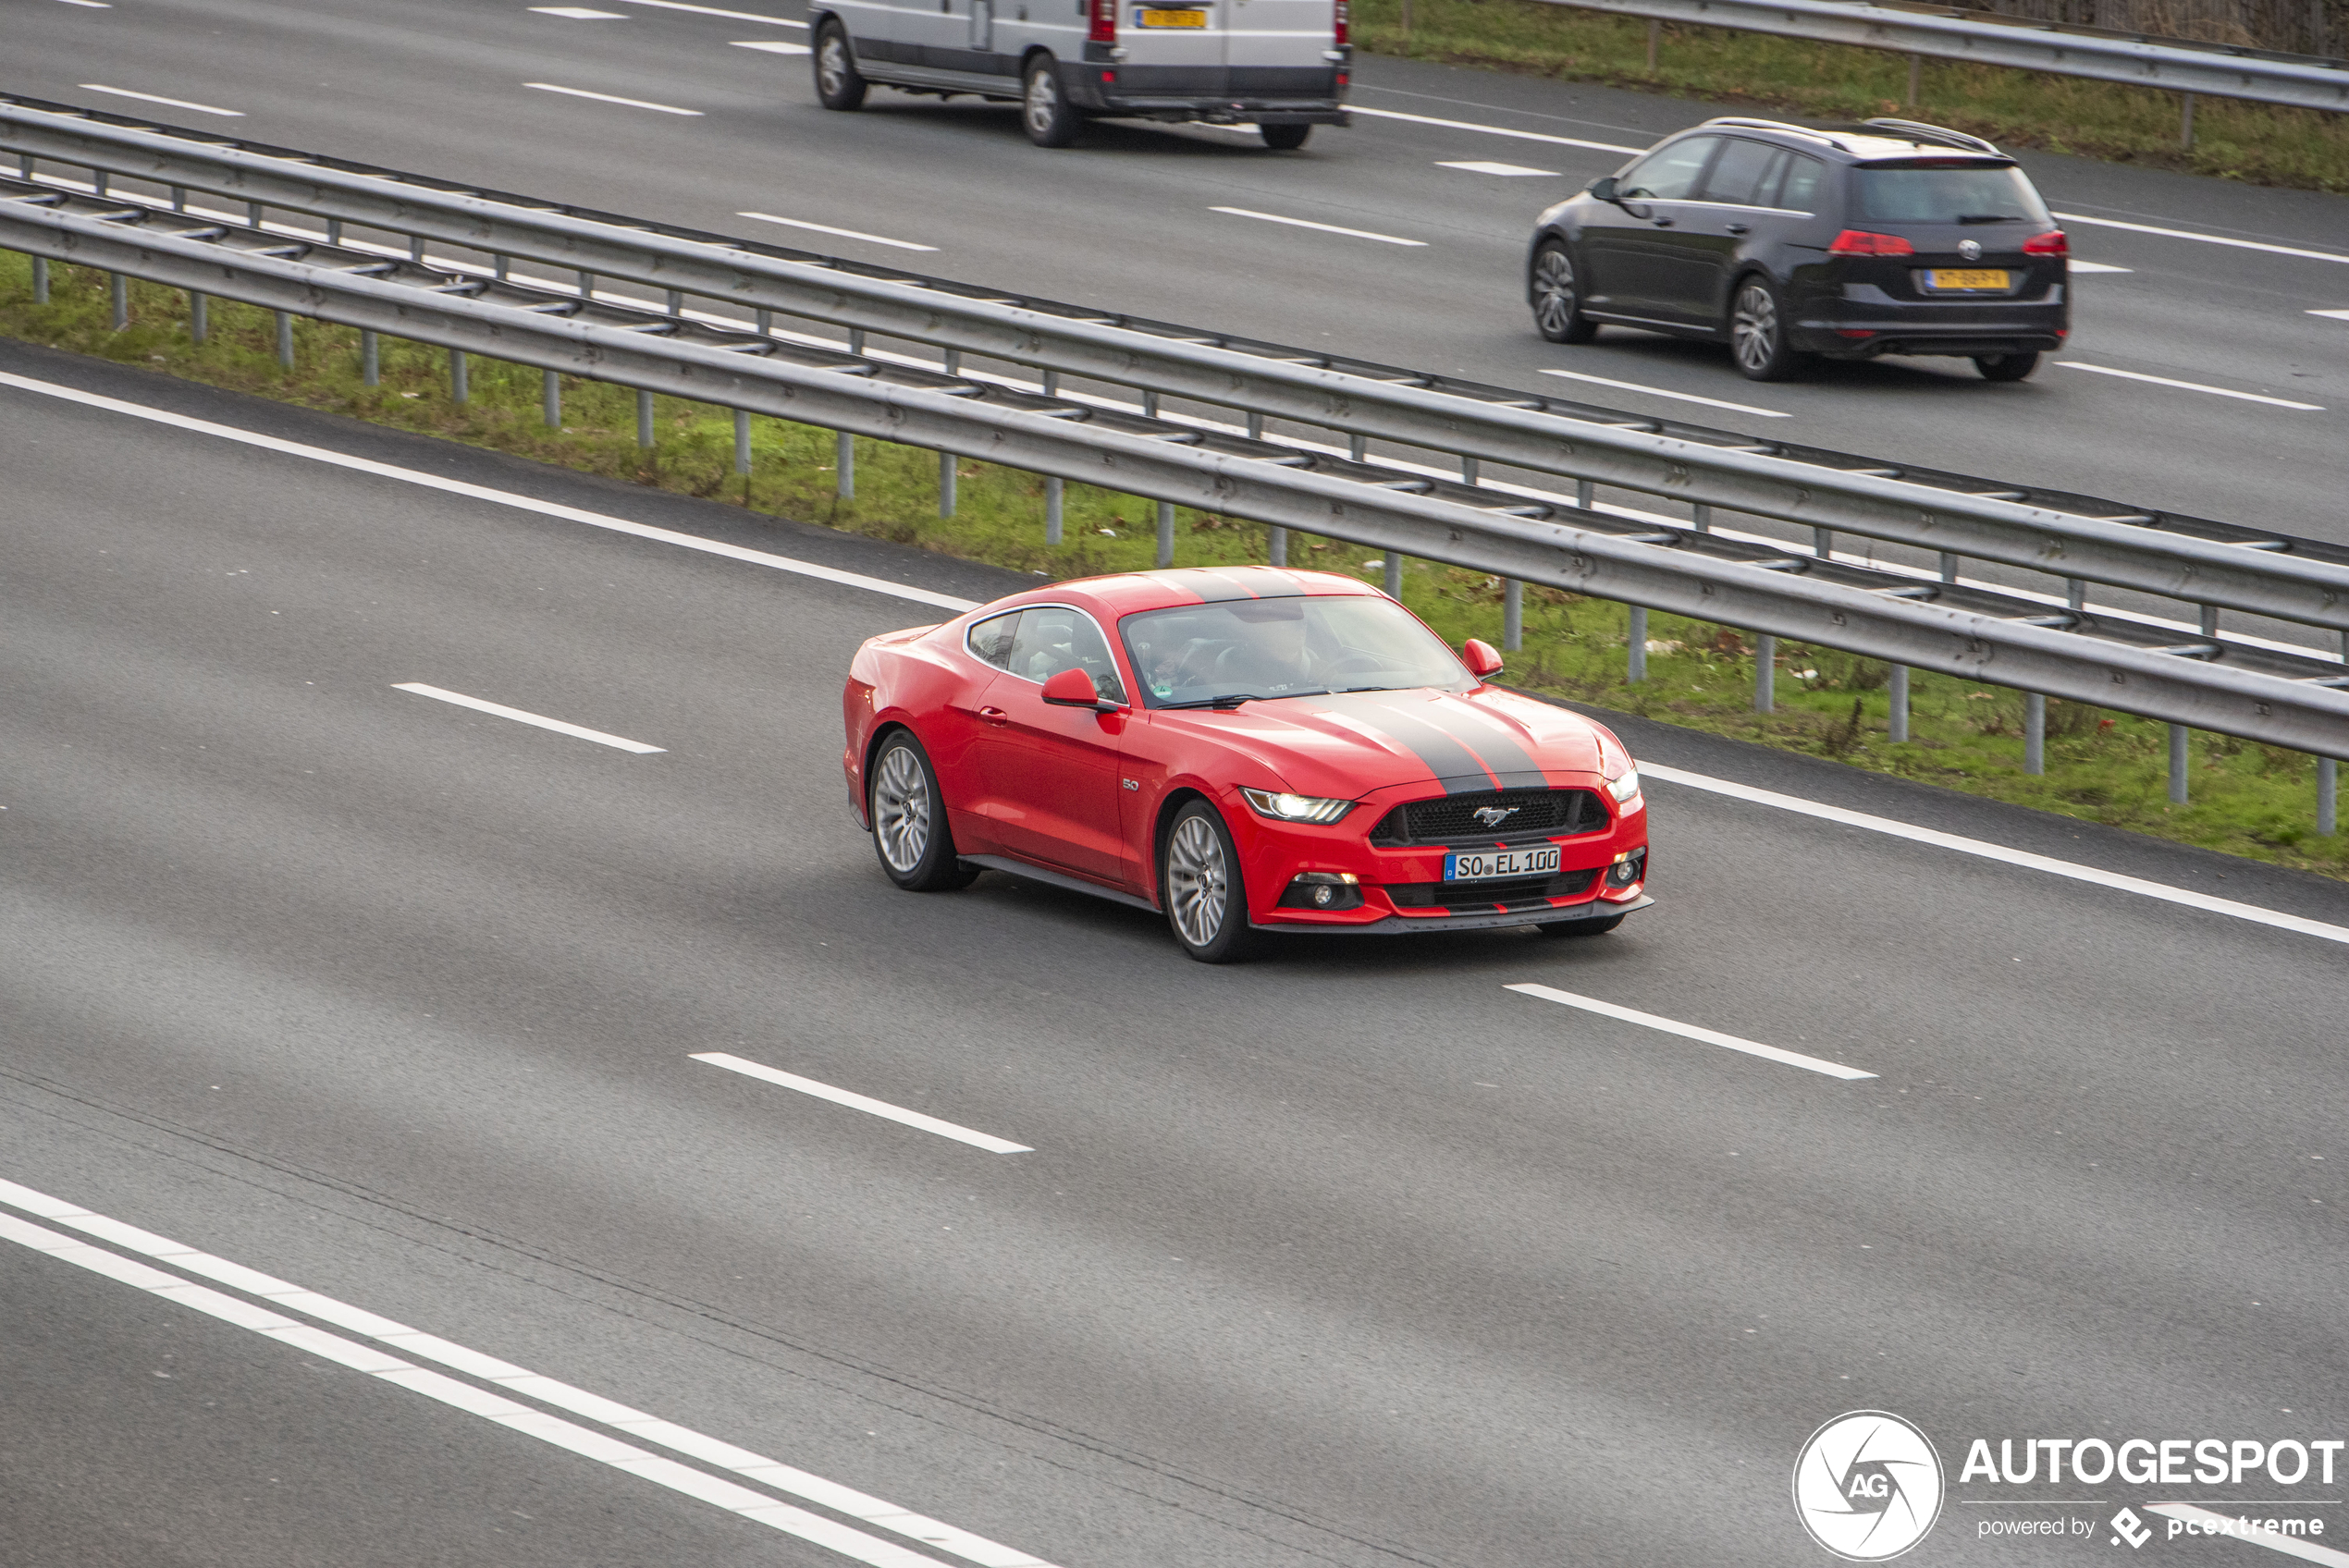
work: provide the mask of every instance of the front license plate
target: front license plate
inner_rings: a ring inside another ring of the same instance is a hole
[[[1145,9],[1138,11],[1138,24],[1144,28],[1181,28],[1204,29],[1207,25],[1207,12],[1200,9]]]
[[[1561,850],[1555,846],[1519,850],[1446,853],[1444,878],[1448,883],[1521,877],[1556,873],[1559,869]]]
[[[2000,269],[1933,269],[1926,272],[1926,287],[1937,291],[1962,291],[2004,290],[2010,287],[2010,272]]]

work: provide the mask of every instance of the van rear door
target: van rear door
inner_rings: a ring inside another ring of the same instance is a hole
[[[1335,0],[1225,0],[1227,15],[1224,40],[1230,90],[1236,97],[1254,98],[1264,94],[1333,96],[1336,66],[1328,56],[1334,45]]]
[[[1235,0],[1116,0],[1121,6],[1120,39],[1127,45],[1129,65],[1120,75],[1137,93],[1189,96],[1223,93],[1224,25]]]

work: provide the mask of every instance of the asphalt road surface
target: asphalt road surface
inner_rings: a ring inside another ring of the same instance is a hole
[[[0,1560],[11,1564],[1050,1563],[1076,1568],[1814,1564],[1788,1488],[1803,1438],[1841,1411],[1891,1410],[1935,1438],[1950,1486],[1918,1563],[2059,1563],[2102,1552],[2116,1508],[2284,1501],[2349,1534],[2348,1485],[2014,1486],[1958,1479],[1971,1439],[2346,1437],[2341,1027],[2349,893],[2334,884],[1628,720],[1652,783],[1657,907],[1589,943],[1507,932],[1292,945],[1236,969],[1190,964],[1153,917],[991,874],[958,895],[906,896],[882,879],[841,797],[838,689],[855,641],[1017,585],[1008,575],[39,351],[0,346],[7,568],[0,590]],[[706,1062],[716,1052],[948,1124],[943,1133]],[[2282,1562],[2241,1541],[2161,1540],[2163,1562]],[[1988,1522],[2092,1517],[2094,1540],[1984,1536]],[[399,689],[429,686],[589,730],[599,741]],[[1637,1011],[1722,1043],[1507,988],[1529,985]],[[1971,853],[1819,810],[1964,835]],[[1735,1047],[1741,1041],[1874,1076],[1845,1077]]]

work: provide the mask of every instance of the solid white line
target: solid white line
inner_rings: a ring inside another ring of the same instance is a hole
[[[1034,1152],[1031,1146],[1017,1144],[882,1101],[769,1067],[725,1052],[692,1053],[691,1059],[960,1142],[996,1154]]]
[[[2073,258],[2068,262],[2068,270],[2073,274],[2128,274],[2135,269]]]
[[[2334,263],[2349,263],[2349,255],[2339,254],[2208,234],[2093,217],[2076,214],[2052,213],[2060,221],[2146,234]]]
[[[64,3],[90,8],[112,8],[111,0],[63,0]]]
[[[703,111],[617,96],[544,82],[523,82],[525,87],[564,95],[682,116],[703,117]]]
[[[1573,1007],[1605,1016],[1849,1081],[1874,1079],[1876,1074],[1768,1045],[1762,1044],[1537,984],[1511,984],[1506,989]]]
[[[937,251],[938,247],[758,212],[741,212],[737,216],[910,251],[927,252]]]
[[[158,104],[228,117],[245,117],[245,112],[94,83],[79,84],[81,89]]]
[[[428,697],[477,711],[640,754],[661,753],[665,749],[482,700],[426,684],[411,682],[395,684],[394,689]]]
[[[1639,766],[1642,780],[1656,779],[2024,868],[2339,943],[2349,944],[2349,927],[2324,923],[1917,826],[1642,761]]]
[[[732,46],[786,55],[809,55],[812,52],[811,46],[782,41],[757,40],[754,41],[732,41]]]
[[[809,24],[805,21],[767,15],[736,11],[684,3],[681,0],[618,0],[621,3],[738,20],[744,20],[806,31]]]
[[[1358,104],[1347,105],[1350,114],[1477,132],[1505,137],[1627,154],[1643,152],[1644,148],[1624,146],[1561,136],[1369,107]]]
[[[1396,237],[1229,206],[1217,206],[1209,209],[1218,213],[1407,247],[1425,248],[1425,241]]]
[[[626,19],[622,14],[597,10],[580,6],[530,6],[529,10],[537,14],[546,14],[568,19],[583,20],[591,19]]]
[[[810,1501],[991,1568],[1051,1568],[1039,1559],[554,1379],[8,1182],[0,1181],[0,1201],[287,1308],[335,1325],[760,1482],[770,1489]],[[0,1214],[0,1236],[377,1377],[880,1568],[939,1568],[935,1560],[456,1380],[51,1231]]]
[[[916,603],[958,614],[977,606],[975,601],[648,525],[608,515],[383,463],[6,373],[0,371],[0,385],[229,441],[468,498],[665,544]]]
[[[1502,163],[1480,161],[1437,161],[1436,166],[1506,178],[1559,178],[1556,172]]]
[[[2311,310],[2306,312],[2315,316],[2349,322],[2349,310]]]
[[[2269,1533],[2261,1529],[2198,1538],[2223,1538],[2263,1547],[2308,1562],[2349,1568],[2349,1552],[2299,1539]],[[2146,1505],[2149,1513],[2207,1525],[2231,1523],[2231,1516],[2192,1504],[2169,1503]]]
[[[2072,361],[2057,361],[2059,368],[2071,368],[2177,389],[2188,390],[2302,411],[2323,411],[2322,406],[2261,395],[2253,394],[2189,382]]]
[[[1544,367],[1540,373],[1556,376],[1765,417],[1781,418],[1793,416],[1786,412],[1691,394],[1684,393],[1580,373]]]

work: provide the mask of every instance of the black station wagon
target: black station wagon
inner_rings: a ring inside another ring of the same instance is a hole
[[[1714,119],[1667,139],[1621,170],[1540,214],[1528,260],[1528,291],[1538,330],[1554,343],[1588,343],[1603,323],[1728,343],[1742,374],[1755,380],[1785,379],[1814,356],[1856,359],[1892,354],[1970,357],[1988,380],[2020,381],[2069,335],[2068,243],[2025,174],[1990,143],[1959,132],[1895,119],[1824,129],[1735,116]]]

